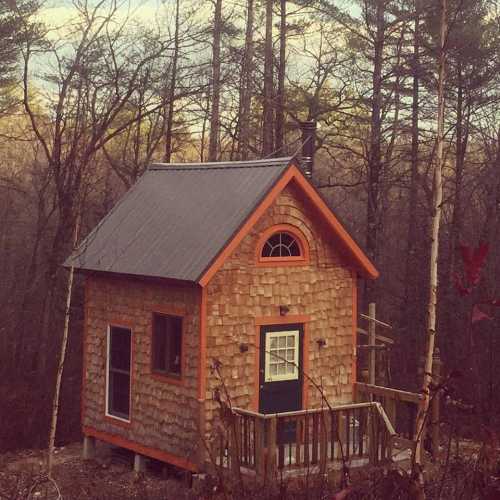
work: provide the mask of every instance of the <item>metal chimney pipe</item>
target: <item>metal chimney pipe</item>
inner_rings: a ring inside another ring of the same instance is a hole
[[[303,121],[300,126],[302,131],[302,159],[301,161],[304,174],[308,179],[312,178],[314,162],[314,155],[316,147],[316,121]]]

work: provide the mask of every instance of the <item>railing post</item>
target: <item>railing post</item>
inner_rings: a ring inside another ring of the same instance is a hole
[[[369,457],[369,461],[370,465],[376,465],[377,459],[376,461],[377,453],[377,444],[375,441],[376,432],[375,434],[375,417],[373,409],[373,406],[368,409],[367,422],[368,437]]]
[[[329,412],[324,411],[320,413],[320,430],[319,434],[320,444],[320,474],[325,474],[326,470],[327,455],[328,447],[328,434],[327,430],[328,428],[326,420],[329,416]]]
[[[265,475],[265,454],[264,449],[265,445],[264,441],[265,435],[265,420],[261,418],[254,417],[255,429],[255,466],[256,474],[258,479],[263,480]]]
[[[276,416],[272,416],[271,418],[267,419],[267,441],[266,445],[267,451],[267,458],[266,477],[268,482],[270,483],[274,480],[276,468],[276,462],[277,420]]]
[[[239,437],[239,432],[240,420],[239,415],[233,414],[231,417],[231,425],[229,431],[229,440],[230,462],[231,471],[234,475],[235,478],[238,478],[240,473],[240,456],[239,449],[240,445],[238,437]]]

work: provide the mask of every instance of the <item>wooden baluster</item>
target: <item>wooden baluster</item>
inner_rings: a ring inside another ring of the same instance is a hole
[[[319,435],[320,443],[320,474],[325,474],[326,470],[327,459],[328,447],[328,431],[327,421],[329,414],[324,410],[320,415],[320,431]]]
[[[335,452],[336,430],[336,413],[330,410],[330,431],[331,435],[330,442],[330,460],[334,462],[335,456]]]
[[[286,431],[287,419],[285,418],[281,418],[277,420],[277,430],[278,452],[278,468],[283,470],[284,464],[284,444],[286,435]]]
[[[346,410],[345,422],[346,428],[346,450],[345,454],[347,459],[349,459],[350,455],[351,431],[351,419],[350,410]]]
[[[364,408],[360,408],[359,411],[359,424],[358,431],[359,441],[358,445],[359,449],[359,456],[361,457],[363,456],[364,448],[365,426],[366,411]]]
[[[304,426],[302,417],[298,417],[297,420],[296,427],[295,450],[295,465],[300,467],[301,463],[301,447],[303,428]]]
[[[316,464],[318,463],[318,413],[314,413],[312,417],[312,456],[311,463]]]
[[[344,413],[339,411],[337,414],[337,420],[338,438],[339,442],[338,449],[338,458],[342,458],[341,455],[340,449],[341,447],[343,452],[344,458],[348,458],[346,447],[346,426],[345,421],[346,419]]]
[[[307,415],[304,415],[304,464],[305,466],[309,465],[309,454],[310,456],[309,449],[309,415],[305,414]]]
[[[246,415],[243,421],[243,447],[242,462],[248,465],[249,463],[249,417],[247,416]]]

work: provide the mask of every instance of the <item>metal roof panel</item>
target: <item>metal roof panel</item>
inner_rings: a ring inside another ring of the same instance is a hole
[[[153,164],[81,244],[78,250],[66,261],[65,266],[74,265],[77,269],[196,281],[281,176],[290,164],[291,158],[281,158],[246,162],[191,164]]]

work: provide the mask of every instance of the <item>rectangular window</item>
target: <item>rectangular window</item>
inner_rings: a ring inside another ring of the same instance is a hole
[[[170,376],[181,377],[182,344],[182,317],[154,313],[153,318],[152,357],[152,368],[154,372]]]
[[[298,378],[299,346],[299,330],[292,330],[290,331],[276,331],[268,332],[266,336],[265,371],[265,382],[281,381],[288,380],[294,380]]]
[[[121,327],[110,326],[108,330],[107,355],[107,414],[116,417],[126,420],[130,420],[130,398],[131,376],[131,341],[132,335],[130,329]]]

